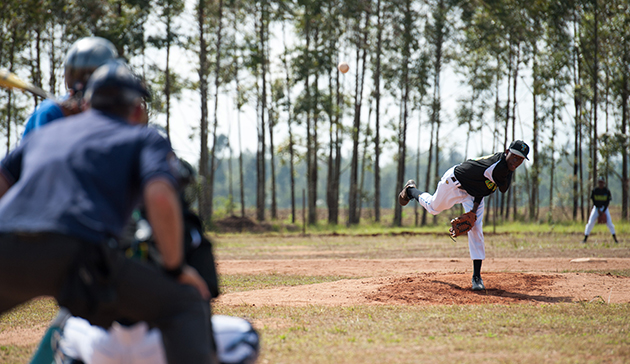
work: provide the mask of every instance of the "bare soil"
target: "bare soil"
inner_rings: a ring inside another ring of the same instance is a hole
[[[584,273],[590,271],[612,271],[630,268],[630,258],[583,259],[579,261],[564,258],[515,259],[488,259],[483,264],[482,275],[486,287],[486,291],[471,291],[472,262],[466,259],[393,259],[375,260],[341,259],[275,260],[224,260],[217,263],[220,274],[283,274],[317,276],[341,275],[349,278],[333,282],[301,286],[282,287],[224,294],[217,300],[216,304],[235,305],[262,305],[285,306],[324,305],[336,306],[367,305],[504,304],[528,303],[537,304],[543,303],[548,304],[567,302],[598,301],[609,303],[630,303],[630,278],[615,276],[611,274]]]

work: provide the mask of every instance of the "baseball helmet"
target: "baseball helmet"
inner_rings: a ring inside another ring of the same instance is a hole
[[[80,39],[73,44],[69,50],[64,61],[66,87],[79,91],[83,89],[94,70],[108,62],[117,58],[118,54],[114,45],[109,41],[100,37],[86,37]]]

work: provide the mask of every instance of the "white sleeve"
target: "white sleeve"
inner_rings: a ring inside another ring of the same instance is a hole
[[[484,177],[485,177],[494,183],[496,183],[493,179],[492,175],[495,168],[498,164],[501,161],[499,160],[487,168],[484,172]]]

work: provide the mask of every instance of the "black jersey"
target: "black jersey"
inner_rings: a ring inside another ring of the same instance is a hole
[[[609,189],[605,187],[603,188],[597,188],[593,189],[591,195],[591,199],[596,207],[600,208],[603,207],[608,207],[609,203],[611,200],[611,193]]]
[[[498,187],[501,192],[506,192],[510,185],[513,172],[509,170],[506,160],[506,156],[502,151],[495,154],[468,160],[455,167],[454,172],[455,176],[460,183],[462,188],[469,194],[475,197],[476,201],[495,192]]]

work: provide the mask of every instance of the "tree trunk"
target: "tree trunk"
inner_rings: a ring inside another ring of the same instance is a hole
[[[434,127],[435,127],[433,115],[431,118],[431,128],[429,148],[429,152],[427,160],[427,169],[425,183],[424,191],[431,193],[432,189],[431,189],[431,172],[432,164],[433,156],[432,158],[433,153]],[[427,222],[427,210],[423,209],[421,224],[423,226],[425,226]]]
[[[434,173],[436,184],[441,178],[439,171],[439,136],[441,121],[441,101],[440,80],[442,61],[442,49],[444,41],[444,29],[446,25],[446,10],[444,0],[439,0],[437,12],[436,22],[437,34],[435,42],[435,53],[434,76],[434,95],[433,106],[434,110],[432,115],[434,119],[435,129],[435,175]],[[435,225],[437,221],[437,215],[434,215],[433,222]]]
[[[579,166],[581,149],[580,144],[581,120],[580,116],[581,112],[581,89],[578,88],[580,76],[580,61],[578,45],[576,44],[573,48],[573,64],[574,88],[573,92],[574,112],[574,121],[575,125],[574,136],[574,147],[573,170],[573,220],[577,219],[580,198],[579,183]],[[574,14],[574,28],[575,40],[579,37],[578,29],[577,10]]]
[[[243,158],[242,138],[241,123],[241,112],[240,101],[236,101],[238,105],[237,110],[238,138],[239,142],[239,173],[240,191],[241,213],[241,217],[245,217],[245,211],[244,188]],[[237,94],[240,93],[240,89],[238,79],[238,63],[235,69],[235,78],[236,84]]]
[[[359,197],[358,184],[358,161],[361,114],[362,96],[364,79],[366,66],[365,63],[367,55],[367,51],[364,45],[367,44],[369,19],[369,15],[366,11],[363,33],[363,40],[359,39],[359,44],[356,51],[356,66],[357,72],[355,78],[355,92],[354,119],[352,132],[353,148],[352,152],[349,199],[348,225],[358,224],[360,219],[358,215],[358,201]],[[361,63],[361,68],[358,67]]]
[[[336,154],[338,141],[335,137],[339,126],[339,118],[341,102],[339,71],[335,70],[333,76],[332,70],[329,74],[329,89],[331,105],[335,104],[336,106],[330,117],[329,139],[330,141],[329,145],[327,173],[327,189],[328,223],[332,225],[338,224],[339,177],[337,176],[336,161],[338,157]],[[333,104],[333,96],[336,100]],[[336,48],[335,43],[332,48]]]
[[[257,221],[265,221],[266,167],[265,159],[266,149],[265,133],[266,125],[265,119],[266,103],[266,72],[264,48],[265,44],[265,14],[265,3],[261,2],[259,37],[258,53],[259,51],[261,66],[261,84],[262,90],[259,98],[260,106],[259,110],[260,114],[259,135],[257,155]]]
[[[538,151],[539,125],[537,105],[537,99],[539,84],[538,80],[539,74],[537,59],[537,48],[534,41],[533,48],[533,65],[532,69],[533,87],[533,136],[532,147],[533,161],[531,169],[531,180],[530,178],[531,187],[529,199],[529,221],[536,221],[538,218],[538,194],[539,166],[540,162],[538,158]]]
[[[416,171],[415,175],[416,183],[420,182],[420,151],[421,125],[421,121],[419,117],[418,124],[417,142],[416,159],[416,163],[415,167]],[[419,226],[420,221],[419,220],[419,204],[414,202],[414,208],[415,226]],[[420,111],[420,107],[417,113],[421,114]]]
[[[554,186],[555,164],[555,136],[556,130],[555,126],[557,109],[556,104],[557,101],[555,88],[554,90],[552,102],[552,112],[551,123],[552,121],[551,130],[551,140],[550,151],[551,156],[550,175],[549,198],[549,220],[552,224],[554,221],[553,215],[554,203]]]
[[[365,137],[364,135],[363,151],[361,160],[359,185],[359,189],[358,210],[358,217],[360,221],[362,214],[362,203],[365,196],[364,189],[364,185],[365,173],[367,161],[367,154],[369,139],[371,135],[370,126],[369,122],[371,117],[372,111],[371,102],[370,100],[369,105],[370,105],[367,119]]]
[[[306,155],[306,160],[307,164],[306,179],[308,196],[307,200],[308,210],[308,223],[311,225],[317,223],[316,198],[316,184],[312,184],[313,177],[312,175],[314,168],[313,164],[317,161],[313,157],[318,152],[314,150],[313,137],[313,111],[311,105],[312,103],[311,96],[310,75],[308,73],[305,78],[305,85],[306,99],[309,106],[307,110],[306,131],[307,132],[306,141],[307,148]],[[305,52],[308,54],[311,50],[311,31],[310,26],[311,22],[307,20],[305,29],[306,47]]]
[[[219,100],[219,92],[221,80],[221,50],[222,30],[223,0],[219,0],[217,37],[216,46],[215,82],[215,92],[213,116],[212,146],[210,158],[210,165],[208,185],[208,219],[212,220],[213,210],[214,184],[215,174],[218,167],[216,154],[217,150],[216,146],[217,140],[218,119],[217,112]]]
[[[275,167],[275,159],[274,136],[273,129],[276,124],[276,118],[273,114],[272,108],[268,108],[268,117],[269,139],[270,145],[269,152],[270,156],[271,190],[271,220],[277,220],[278,216],[277,209],[276,178]],[[264,64],[267,64],[266,60],[268,59],[268,43],[265,39],[265,46],[263,49],[263,53],[265,61]],[[268,22],[265,26],[267,35],[269,33]],[[266,88],[266,84],[262,86]],[[267,72],[265,69],[265,75]]]
[[[513,58],[514,58],[512,50],[513,46],[512,41],[512,37],[511,35],[508,47],[508,68],[507,72],[508,78],[506,85],[507,85],[507,90],[506,113],[505,122],[504,137],[503,150],[506,150],[508,146],[508,140],[509,126],[510,116],[511,92],[511,82],[513,62]],[[506,193],[502,194],[501,201],[500,215],[503,219],[507,220],[509,216],[509,202],[510,188]]]
[[[598,170],[598,144],[598,105],[598,92],[599,84],[598,86],[599,64],[598,59],[599,55],[598,30],[598,0],[593,0],[594,6],[594,35],[593,76],[593,96],[592,107],[593,113],[592,136],[592,186],[597,186]]]
[[[629,201],[629,195],[628,156],[628,142],[626,138],[624,138],[622,144],[621,152],[622,156],[622,181],[621,179],[622,187],[622,211],[621,215],[623,220],[629,221],[628,205]],[[629,87],[630,61],[630,57],[627,42],[624,47],[626,52],[626,58],[625,66],[626,72],[623,73],[622,107],[622,114],[621,129],[620,131],[623,136],[627,136],[627,128],[629,112],[628,107],[629,93]]]
[[[284,44],[283,62],[285,70],[286,86],[286,93],[287,101],[286,106],[287,116],[287,122],[289,137],[289,158],[290,178],[291,212],[291,220],[294,225],[295,223],[296,216],[295,195],[295,182],[294,159],[294,145],[292,127],[293,122],[292,117],[291,89],[290,70],[289,64],[287,58],[287,48],[285,35],[284,22],[283,23],[283,46]]]
[[[512,105],[512,141],[516,140],[515,139],[516,121],[516,111],[517,101],[516,103],[518,73],[519,69],[520,59],[520,44],[521,43],[517,42],[516,47],[516,60],[514,70],[513,86],[513,90],[512,94],[514,98],[514,101]],[[510,188],[510,193],[508,196],[508,207],[509,205],[509,198],[511,195],[513,202],[513,219],[516,220],[518,211],[517,202],[517,193],[518,189],[516,186],[516,174],[513,174],[511,187]],[[508,219],[509,217],[509,210],[505,218]]]
[[[199,85],[201,108],[200,133],[200,149],[199,172],[201,178],[199,202],[199,213],[202,221],[206,222],[209,218],[209,211],[208,204],[210,200],[208,194],[207,182],[208,174],[208,148],[207,144],[208,132],[208,110],[207,106],[208,98],[208,84],[206,72],[208,68],[207,55],[207,46],[205,38],[205,0],[199,0],[197,12],[198,10],[199,44],[200,48],[199,57]]]
[[[377,0],[377,38],[376,61],[376,67],[374,75],[375,110],[376,111],[375,120],[375,131],[374,146],[375,150],[374,169],[374,218],[375,222],[380,222],[380,201],[381,197],[380,186],[380,143],[380,87],[381,67],[382,45],[382,37],[383,29],[381,22],[382,18],[381,11],[381,0]]]

